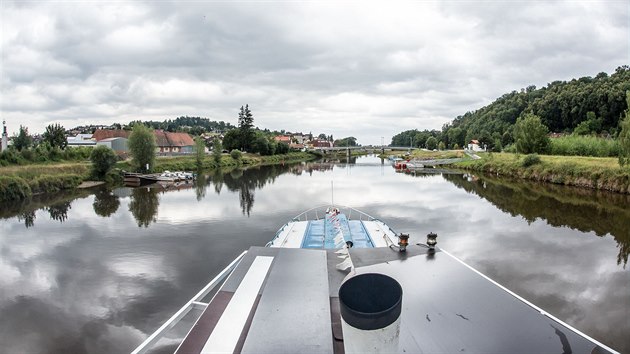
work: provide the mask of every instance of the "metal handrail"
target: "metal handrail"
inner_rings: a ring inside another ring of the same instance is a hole
[[[145,353],[156,343],[161,339],[166,331],[172,329],[193,307],[203,307],[208,305],[200,301],[226,277],[236,267],[247,251],[244,251],[237,257],[190,300],[181,308],[167,321],[134,350],[131,354],[141,354]]]
[[[350,212],[354,211],[359,213],[359,218],[361,221],[364,216],[369,220],[376,220],[376,218],[366,213],[354,208],[348,206],[340,205],[333,205],[335,206],[327,205],[321,205],[309,209],[299,214],[292,218],[293,221],[303,221],[301,220],[304,216],[304,221],[309,221],[308,214],[314,211],[316,215],[316,219],[318,219],[317,211],[324,208],[335,207],[342,209],[346,209],[350,210]]]

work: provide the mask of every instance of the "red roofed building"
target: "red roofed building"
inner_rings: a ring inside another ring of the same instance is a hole
[[[156,142],[157,148],[156,152],[161,153],[192,153],[194,149],[194,140],[188,133],[178,133],[166,132],[162,130],[154,130],[154,134],[156,138]],[[113,130],[97,129],[91,138],[97,142],[107,139],[116,138],[129,138],[131,131],[121,130]]]
[[[155,130],[156,139],[156,143],[158,147],[158,152],[165,153],[173,152],[178,153],[192,153],[194,148],[194,141],[190,135],[186,133],[177,133],[167,132],[160,130]]]
[[[114,138],[120,138],[118,137],[127,138],[128,140],[130,133],[131,135],[131,131],[118,129],[117,130],[101,129],[96,129],[93,135],[92,136],[92,140],[95,140],[97,142],[105,139]]]
[[[281,135],[279,136],[275,136],[274,139],[277,142],[283,142],[287,144],[290,144],[291,142],[291,138],[288,136]]]

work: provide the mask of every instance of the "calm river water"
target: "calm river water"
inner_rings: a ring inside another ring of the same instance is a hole
[[[513,291],[585,333],[622,352],[630,352],[630,268],[627,264],[630,247],[630,200],[628,196],[460,174],[397,174],[387,161],[365,156],[350,163],[313,163],[284,166],[270,166],[210,175],[199,179],[193,188],[168,191],[147,188],[135,189],[95,190],[37,198],[29,203],[0,206],[0,353],[128,353],[146,338],[235,257],[252,245],[264,245],[286,221],[307,208],[331,203],[330,182],[334,181],[334,203],[351,206],[384,220],[397,232],[411,232],[412,241],[423,241],[427,232],[437,232],[439,245]]]

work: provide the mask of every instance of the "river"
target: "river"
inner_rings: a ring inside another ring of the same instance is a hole
[[[630,274],[627,263],[630,250],[630,196],[457,173],[407,174],[395,172],[391,165],[374,157],[362,157],[345,164],[320,162],[262,167],[203,175],[193,186],[170,190],[139,188],[95,189],[35,198],[29,202],[0,206],[0,353],[127,353],[137,346],[235,257],[252,245],[263,246],[284,223],[303,210],[333,202],[362,210],[387,222],[395,231],[411,233],[411,242],[424,240],[428,232],[438,233],[438,245],[548,312],[616,350],[630,353]]]

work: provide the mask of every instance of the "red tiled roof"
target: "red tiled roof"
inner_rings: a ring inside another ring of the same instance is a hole
[[[112,138],[117,137],[129,138],[129,136],[131,132],[126,130],[115,130],[97,129],[92,136],[92,139],[98,142],[104,139]]]
[[[192,146],[194,145],[194,141],[190,135],[186,133],[176,133],[166,132],[166,137],[170,144],[170,146],[176,146],[180,147],[187,146]]]
[[[154,134],[156,138],[156,145],[159,147],[166,147],[171,146],[168,140],[166,135],[167,133],[162,130],[154,130]]]
[[[154,134],[156,138],[156,145],[159,147],[175,147],[192,146],[194,145],[194,141],[190,135],[186,133],[176,133],[166,132],[162,130],[154,130]],[[106,139],[119,137],[128,138],[131,133],[130,131],[122,130],[111,130],[97,129],[92,136],[94,140],[99,141]]]

